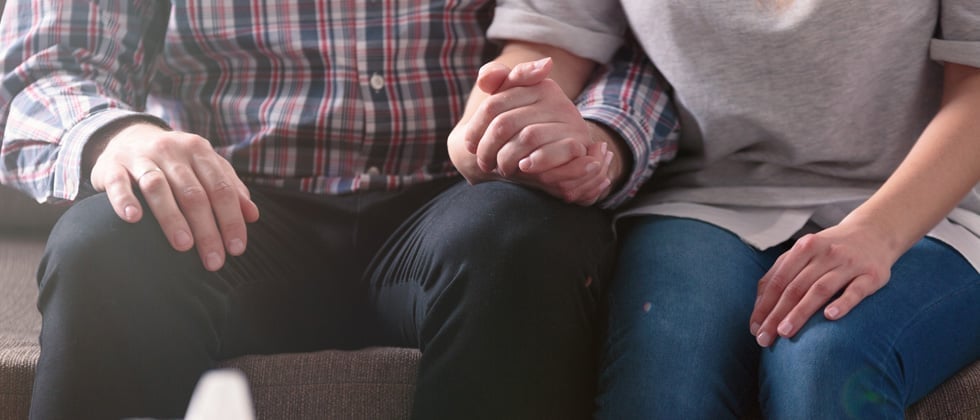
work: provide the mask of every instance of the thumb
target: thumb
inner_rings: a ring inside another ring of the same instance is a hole
[[[553,66],[553,61],[550,57],[546,57],[532,62],[526,62],[516,65],[509,73],[506,78],[498,89],[499,92],[514,87],[525,87],[534,85],[543,81],[549,76]]]
[[[478,88],[488,94],[496,93],[507,78],[509,73],[511,73],[511,69],[505,65],[495,62],[489,62],[480,68],[476,83]]]

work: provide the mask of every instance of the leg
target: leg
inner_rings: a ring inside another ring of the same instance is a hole
[[[471,186],[461,183],[445,192],[409,220],[383,250],[369,274],[375,289],[375,304],[391,344],[418,345],[423,352],[413,413],[413,418],[488,418],[492,419],[589,418],[594,390],[596,313],[598,284],[604,279],[613,246],[609,218],[599,210],[564,204],[547,196],[512,184],[495,182]]]
[[[963,367],[980,358],[980,276],[956,251],[933,239],[923,239],[893,265],[891,279],[885,287],[866,299],[842,320],[829,321],[818,314],[791,340],[779,340],[762,355],[760,394],[764,412],[768,418],[903,418],[905,409]]]
[[[230,258],[226,267],[218,273],[205,272],[195,252],[179,253],[170,248],[154,219],[148,215],[138,224],[123,223],[112,211],[104,193],[76,203],[53,230],[39,273],[39,308],[42,314],[41,355],[35,381],[31,418],[37,419],[62,418],[181,417],[197,379],[218,358],[241,354],[351,346],[358,323],[351,323],[354,294],[344,287],[357,275],[344,276],[342,270],[352,258],[341,254],[336,261],[318,253],[320,249],[345,249],[336,243],[349,237],[339,233],[337,238],[312,237],[309,215],[336,214],[286,197],[268,198],[258,193],[252,195],[263,211],[261,222],[249,226],[249,249],[242,257]],[[276,204],[285,202],[300,210],[287,212]],[[323,279],[323,271],[337,274]],[[321,230],[339,232],[323,225]]]
[[[661,418],[706,419],[736,418],[746,410],[754,394],[759,349],[749,331],[748,321],[756,294],[756,284],[778,255],[779,250],[760,252],[745,244],[736,236],[716,226],[690,219],[651,216],[639,218],[620,231],[623,236],[617,272],[609,291],[609,328],[603,351],[597,417],[605,419]]]

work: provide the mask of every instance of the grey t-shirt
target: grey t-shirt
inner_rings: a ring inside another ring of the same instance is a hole
[[[763,1],[573,0],[501,0],[490,33],[494,37],[553,43],[581,56],[603,61],[620,43],[627,24],[672,87],[681,122],[680,150],[676,159],[659,167],[649,185],[650,193],[639,196],[623,214],[663,214],[699,218],[730,230],[762,250],[797,235],[808,221],[823,227],[838,223],[842,217],[872,194],[899,164],[938,109],[942,91],[942,62],[947,61],[980,67],[980,0],[795,0],[782,9]],[[929,234],[954,246],[980,270],[980,188],[975,188],[952,214]]]

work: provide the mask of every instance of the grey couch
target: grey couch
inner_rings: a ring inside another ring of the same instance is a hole
[[[323,351],[311,353],[243,357],[228,361],[224,365],[242,369],[248,377],[259,417],[263,419],[399,419],[408,418],[419,352],[413,349],[387,348],[370,348],[356,351]],[[35,269],[42,253],[46,235],[61,209],[37,205],[20,194],[0,185],[0,420],[26,419],[32,390],[33,373],[39,352],[37,339],[41,317],[35,307],[36,295]],[[912,419],[980,419],[980,360],[952,378],[907,412]]]

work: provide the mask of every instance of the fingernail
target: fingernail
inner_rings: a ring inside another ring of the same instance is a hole
[[[772,341],[767,333],[763,332],[756,337],[757,339],[757,343],[762,347],[768,347]]]
[[[826,313],[827,317],[831,319],[836,319],[840,312],[839,308],[835,306],[834,306],[827,308]]]
[[[546,58],[539,59],[532,63],[532,67],[534,70],[538,70],[544,67],[548,60],[550,60],[550,57],[544,57]]]
[[[533,161],[529,158],[524,158],[519,161],[519,166],[522,170],[527,171],[531,169],[533,165]]]
[[[241,239],[235,238],[230,241],[228,248],[229,252],[233,255],[241,255],[244,251],[245,248],[244,243]]]
[[[491,63],[487,63],[480,67],[480,68],[478,71],[478,75],[482,75],[484,73],[489,70],[489,65],[490,67]]]
[[[180,230],[174,234],[175,243],[179,249],[189,248],[192,244],[192,239],[186,231]]]
[[[585,169],[588,173],[592,173],[596,172],[600,168],[601,164],[597,162],[590,162],[585,168]]]
[[[607,167],[610,164],[613,158],[613,153],[611,152],[606,152],[605,155],[604,163]]]
[[[127,205],[124,210],[124,212],[125,216],[128,221],[133,221],[136,219],[137,213],[137,209],[135,206],[131,205]]]
[[[793,329],[793,325],[789,322],[788,321],[784,321],[777,327],[777,331],[780,335],[785,336],[787,336]]]
[[[222,263],[221,258],[217,252],[212,252],[206,255],[206,268],[212,271],[217,271],[220,267]]]
[[[601,153],[605,155],[608,150],[608,143],[607,143],[603,141],[600,146]]]
[[[753,335],[755,335],[758,331],[761,326],[759,323],[755,323],[755,322],[750,325],[750,333]]]

